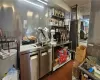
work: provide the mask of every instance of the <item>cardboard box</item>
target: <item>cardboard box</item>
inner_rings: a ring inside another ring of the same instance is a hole
[[[75,56],[75,60],[73,64],[73,76],[75,76],[75,78],[79,79],[80,75],[81,75],[80,71],[78,67],[84,60],[86,55],[86,47],[84,46],[80,46],[78,47],[77,47]]]
[[[81,63],[82,62],[83,62],[86,56],[86,47],[84,46],[80,46],[76,48],[75,60]]]

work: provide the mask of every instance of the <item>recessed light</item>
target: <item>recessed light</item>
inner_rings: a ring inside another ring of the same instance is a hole
[[[28,10],[27,15],[28,17],[32,17],[33,16],[33,12],[29,11]]]

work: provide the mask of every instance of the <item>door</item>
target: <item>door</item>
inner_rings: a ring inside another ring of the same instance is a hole
[[[20,53],[20,68],[21,76],[21,80],[31,80],[31,78],[30,74],[31,76],[30,71],[30,54],[26,52],[24,53]]]
[[[48,51],[44,50],[45,51],[40,51],[40,78],[47,74],[50,70],[49,64],[50,66],[49,62],[50,64],[49,60],[49,56]]]
[[[39,59],[38,54],[36,55],[31,55],[30,58],[30,62],[31,74],[31,80],[38,80],[39,78],[39,61],[38,63]]]

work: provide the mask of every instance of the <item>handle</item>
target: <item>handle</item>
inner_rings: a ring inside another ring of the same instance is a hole
[[[41,53],[43,57],[44,56],[47,55],[47,52],[43,52],[45,53]]]
[[[30,57],[31,59],[32,60],[38,58],[38,55],[35,55]]]

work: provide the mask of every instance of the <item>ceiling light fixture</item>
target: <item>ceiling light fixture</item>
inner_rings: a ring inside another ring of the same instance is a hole
[[[3,4],[4,9],[5,8],[8,8],[10,6],[6,4]]]
[[[37,4],[27,0],[20,0],[18,1],[23,1],[36,6],[41,8],[45,8],[42,6]]]
[[[28,17],[32,17],[33,16],[33,12],[29,11],[28,10],[27,15]]]
[[[43,0],[47,2],[49,1],[47,0]]]
[[[38,1],[46,5],[47,5],[47,3],[41,0],[36,0]]]

